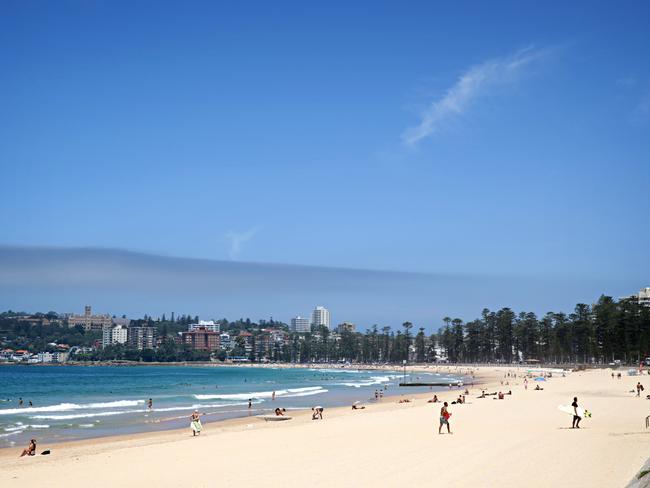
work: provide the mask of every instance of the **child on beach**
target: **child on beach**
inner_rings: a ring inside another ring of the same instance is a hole
[[[448,403],[444,402],[443,406],[440,411],[440,417],[439,434],[441,434],[441,430],[444,424],[445,426],[446,423],[447,429],[449,434],[451,434],[449,420],[451,413],[448,412]]]

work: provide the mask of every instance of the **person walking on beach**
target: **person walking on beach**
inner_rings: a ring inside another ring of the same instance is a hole
[[[573,403],[570,405],[572,406],[574,410],[574,414],[572,424],[572,428],[580,428],[579,425],[581,418],[578,414],[578,406],[577,397],[574,397]]]
[[[439,434],[442,434],[441,430],[444,424],[447,426],[448,433],[451,434],[450,428],[449,419],[451,415],[448,411],[448,403],[444,402],[443,406],[440,411],[440,417]]]
[[[193,433],[193,436],[200,435],[202,429],[202,425],[200,419],[201,414],[196,410],[192,413],[191,418],[191,422],[190,426]]]

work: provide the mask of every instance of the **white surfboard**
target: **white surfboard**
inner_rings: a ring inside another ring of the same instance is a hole
[[[559,407],[558,405],[558,410],[570,415],[575,415],[574,407],[570,405],[560,405]],[[581,407],[576,408],[578,416],[579,416],[583,418],[592,416],[591,412]]]
[[[266,421],[280,421],[291,420],[292,418],[293,417],[287,416],[265,415],[267,416],[261,416],[260,418],[264,419]]]

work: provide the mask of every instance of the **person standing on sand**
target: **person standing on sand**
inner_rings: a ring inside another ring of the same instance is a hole
[[[448,412],[448,403],[444,402],[443,406],[440,411],[440,417],[439,434],[442,434],[441,430],[444,424],[445,425],[446,423],[447,429],[449,434],[451,434],[449,421],[449,417],[452,415]]]
[[[578,408],[577,397],[574,397],[574,402],[570,405],[572,406],[574,410],[574,414],[572,424],[572,428],[580,428],[579,425],[581,418],[578,414]]]
[[[641,393],[644,389],[643,385],[639,382],[638,382],[636,387],[637,391],[637,397],[641,397],[640,396]]]
[[[191,422],[190,426],[193,433],[193,436],[200,435],[202,429],[202,425],[200,419],[201,414],[196,410],[192,413],[191,418]]]

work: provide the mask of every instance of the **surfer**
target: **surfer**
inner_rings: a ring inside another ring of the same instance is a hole
[[[581,418],[578,414],[578,408],[577,397],[574,397],[573,403],[570,405],[572,406],[574,410],[574,414],[572,424],[572,428],[580,428],[579,425]]]
[[[31,439],[29,444],[27,448],[23,450],[20,456],[20,457],[27,456],[34,456],[36,453],[36,443],[35,439]]]
[[[202,429],[202,425],[200,419],[201,414],[196,410],[192,413],[191,418],[191,422],[190,426],[192,430],[193,434],[193,436],[200,435]]]
[[[441,430],[444,424],[445,425],[446,423],[447,429],[449,434],[451,434],[449,421],[449,417],[452,415],[448,412],[448,403],[444,402],[443,406],[440,411],[440,417],[439,434],[441,434]]]

